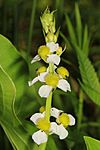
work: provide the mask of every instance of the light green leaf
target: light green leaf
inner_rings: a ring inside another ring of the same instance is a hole
[[[17,117],[14,110],[14,103],[16,94],[16,90],[13,82],[9,76],[4,70],[1,66],[0,69],[0,89],[3,89],[1,90],[0,91],[0,96],[2,93],[2,97],[0,97],[0,102],[2,102],[2,115],[0,117],[0,123],[5,132],[12,144],[13,145],[18,149],[16,150],[22,150],[20,149],[27,150],[32,150],[33,144],[31,143],[31,138],[27,131],[24,128],[22,124],[18,118]],[[30,140],[30,143],[27,142],[29,142]]]
[[[9,75],[12,79],[15,85],[17,93],[16,91],[16,96],[17,102],[15,103],[19,105],[20,99],[23,95],[23,94],[25,91],[25,87],[27,86],[28,76],[28,68],[27,64],[23,58],[20,54],[8,39],[1,35],[0,36],[0,64]],[[18,101],[19,99],[19,103]]]
[[[86,144],[87,150],[100,150],[100,141],[90,137],[86,136],[84,136],[84,139]]]
[[[75,3],[75,12],[76,24],[76,28],[78,41],[78,45],[80,46],[81,49],[82,39],[82,26],[80,13],[79,8],[77,3]]]

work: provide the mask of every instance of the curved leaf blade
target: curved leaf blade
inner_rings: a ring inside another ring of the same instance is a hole
[[[2,90],[3,91],[0,91],[3,96],[1,98],[0,96],[0,101],[2,101],[2,106],[3,104],[2,108],[3,108],[2,116],[0,116],[0,123],[2,127],[7,135],[9,139],[14,145],[18,150],[22,149],[25,150],[32,150],[33,144],[32,145],[31,141],[32,143],[30,135],[27,132],[24,128],[22,124],[17,117],[14,110],[14,103],[16,94],[16,90],[14,85],[13,82],[9,76],[4,70],[1,66],[0,69],[0,86]],[[30,140],[30,144],[28,143]]]
[[[86,136],[84,136],[84,139],[86,144],[87,150],[100,150],[100,141],[90,137]]]

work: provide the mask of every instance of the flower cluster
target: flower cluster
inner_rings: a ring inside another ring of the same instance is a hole
[[[44,110],[43,106],[40,110],[40,113],[37,113],[31,116],[30,120],[36,125],[39,130],[32,135],[32,139],[35,140],[33,141],[39,145],[43,143],[47,142],[48,137],[50,134],[54,134],[58,135],[60,139],[65,139],[68,135],[68,131],[65,129],[69,126],[71,126],[75,124],[75,120],[73,116],[69,114],[65,113],[61,110],[56,109],[58,108],[51,107],[52,103],[52,94],[55,89],[58,88],[64,91],[64,92],[71,91],[70,85],[67,80],[68,76],[69,78],[69,73],[67,69],[65,67],[61,66],[59,68],[58,64],[59,66],[61,59],[61,54],[65,51],[65,47],[64,50],[57,42],[58,35],[59,31],[59,28],[56,32],[55,23],[54,12],[50,12],[47,8],[44,13],[40,19],[43,27],[43,31],[45,38],[46,44],[39,47],[38,50],[38,54],[32,59],[31,63],[34,63],[41,60],[45,62],[48,66],[47,67],[43,66],[39,68],[38,69],[36,72],[37,76],[31,81],[28,82],[29,86],[31,86],[37,82],[41,82],[43,85],[39,88],[38,93],[41,97],[46,98],[46,106]],[[49,118],[53,117],[55,118],[55,122],[51,122]]]
[[[51,107],[51,111],[50,113],[52,117],[56,118],[56,122],[51,122],[46,120],[45,115],[45,110],[42,114],[41,112],[39,113],[35,113],[35,114],[31,116],[30,120],[37,126],[38,129],[39,127],[39,130],[32,135],[32,138],[36,144],[37,143],[39,145],[43,143],[47,142],[48,136],[49,135],[54,134],[58,135],[61,140],[66,138],[68,135],[68,131],[65,129],[69,126],[71,126],[75,124],[75,120],[73,116],[70,114],[65,113],[61,110],[59,110],[53,107],[52,109]]]
[[[49,72],[49,68],[47,68],[44,66],[43,66],[41,67],[37,70],[37,75],[38,73],[37,77],[36,77],[31,81],[27,82],[29,83],[29,86],[31,86],[38,81],[39,81],[45,84],[46,85],[42,85],[39,89],[39,92],[38,92],[41,97],[47,98],[52,90],[57,88],[57,87],[62,90],[66,92],[69,91],[71,91],[70,86],[70,85],[67,80],[65,80],[67,75],[68,78],[69,75],[68,70],[66,68],[62,67],[55,68],[57,67],[55,65],[53,69],[51,74],[51,72]],[[56,68],[56,72],[55,70]]]

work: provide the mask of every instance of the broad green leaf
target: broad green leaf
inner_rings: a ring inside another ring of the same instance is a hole
[[[87,150],[100,150],[100,141],[90,137],[86,136],[84,136],[84,139],[86,144]]]
[[[2,90],[2,92],[0,89],[0,96],[1,94],[4,96],[0,97],[0,101],[2,101],[2,115],[0,117],[0,123],[6,134],[9,139],[14,146],[15,148],[16,146],[17,150],[22,150],[20,149],[27,150],[32,150],[33,144],[31,143],[31,138],[27,131],[24,128],[22,124],[18,118],[17,117],[14,110],[14,105],[16,93],[16,90],[13,82],[9,76],[4,70],[1,66],[0,69],[0,86]],[[27,142],[29,142],[30,140],[30,143]]]
[[[79,8],[77,3],[75,3],[75,11],[76,25],[76,30],[77,32],[78,44],[81,49],[82,39],[82,26],[80,13]]]
[[[77,41],[74,29],[72,24],[70,20],[68,15],[66,15],[66,21],[68,29],[69,34],[70,36],[71,42],[76,44],[77,42]]]
[[[28,68],[27,64],[23,58],[20,54],[8,39],[1,35],[0,36],[0,64],[9,75],[12,79],[15,85],[17,93],[16,91],[16,96],[17,102],[15,102],[19,105],[20,100],[23,95],[23,94],[25,91],[25,87],[27,86],[28,76],[27,77],[28,73]],[[19,99],[19,103],[18,101]]]

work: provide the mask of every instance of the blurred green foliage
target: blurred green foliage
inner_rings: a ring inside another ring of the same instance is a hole
[[[73,114],[77,121],[76,126],[69,129],[69,136],[64,141],[60,141],[56,135],[50,136],[47,146],[47,150],[59,150],[64,149],[73,150],[86,150],[85,142],[88,145],[91,144],[91,139],[86,138],[84,143],[84,139],[83,136],[90,136],[100,140],[100,94],[100,33],[99,35],[100,27],[100,1],[90,0],[77,0],[80,10],[80,14],[77,4],[75,7],[75,0],[69,1],[71,0],[32,0],[29,1],[25,0],[0,0],[0,33],[3,35],[0,35],[0,104],[0,122],[2,129],[0,126],[0,149],[10,150],[16,148],[20,150],[28,149],[33,150],[36,146],[31,139],[31,135],[36,129],[34,125],[29,121],[29,117],[34,113],[38,111],[39,107],[45,104],[45,99],[39,97],[37,92],[40,85],[40,83],[36,83],[34,87],[33,85],[30,89],[27,84],[28,80],[34,78],[36,75],[36,70],[42,63],[37,63],[30,65],[30,61],[32,57],[36,55],[38,46],[45,43],[40,22],[40,16],[47,6],[52,10],[57,10],[55,13],[57,28],[60,27],[61,28],[58,43],[64,46],[66,44],[67,49],[62,56],[62,60],[61,64],[67,68],[70,73],[70,77],[69,82],[71,83],[72,93],[65,93],[57,89],[54,93],[53,100],[53,105],[60,109],[62,109],[66,112]],[[90,150],[94,150],[93,146],[88,148]],[[8,41],[10,40],[15,46],[15,47]],[[9,40],[5,39],[6,36]],[[12,125],[14,122],[14,126]],[[1,36],[4,35],[5,37]]]

